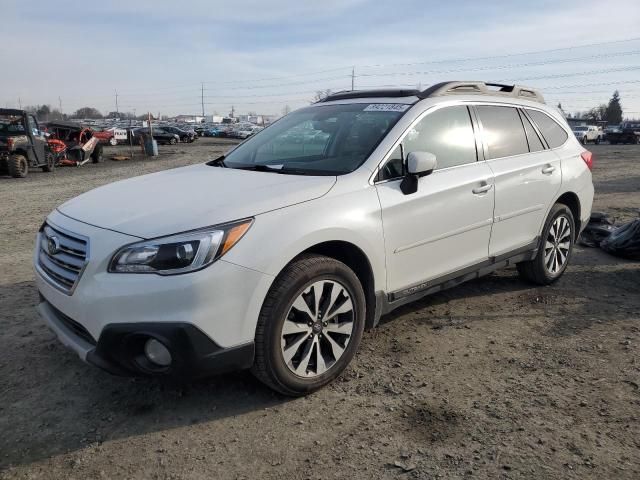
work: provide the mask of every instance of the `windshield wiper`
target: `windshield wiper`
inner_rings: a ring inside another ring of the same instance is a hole
[[[225,157],[224,155],[221,156],[206,163],[208,164],[206,165],[218,167],[227,168],[227,166],[224,161]]]
[[[263,164],[259,164],[255,165],[239,167],[232,167],[239,169],[244,170],[264,172],[269,172],[281,174],[302,175],[313,175],[313,173],[306,170],[300,169],[291,168],[279,166],[271,166]]]

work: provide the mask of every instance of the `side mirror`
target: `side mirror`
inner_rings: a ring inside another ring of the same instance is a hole
[[[408,154],[407,161],[407,168],[409,174],[421,176],[430,175],[436,167],[437,163],[435,155],[429,152],[412,152]]]
[[[416,192],[418,187],[418,179],[423,176],[429,175],[435,170],[437,163],[435,155],[429,152],[410,152],[407,157],[407,173],[400,185],[401,191],[406,195],[411,194]]]

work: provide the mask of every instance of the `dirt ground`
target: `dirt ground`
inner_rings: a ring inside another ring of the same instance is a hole
[[[60,169],[53,174],[34,172],[24,181],[0,177],[0,478],[45,478],[342,479],[433,478],[640,479],[640,264],[618,259],[598,250],[578,247],[568,271],[556,285],[538,289],[520,281],[512,268],[419,301],[384,318],[378,329],[366,332],[358,356],[336,383],[306,398],[292,400],[273,393],[243,372],[183,386],[164,384],[154,380],[117,378],[80,362],[76,355],[65,349],[45,327],[34,309],[38,299],[30,263],[34,236],[46,214],[62,202],[93,187],[137,175],[203,161],[230,147],[227,141],[202,138],[193,144],[161,147],[161,157]],[[597,156],[594,174],[596,189],[595,209],[611,212],[621,221],[635,217],[640,206],[640,146],[591,146]],[[126,147],[108,148],[105,153],[126,152]]]

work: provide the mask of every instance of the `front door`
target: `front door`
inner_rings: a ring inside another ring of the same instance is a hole
[[[28,115],[28,129],[32,142],[32,147],[30,154],[34,157],[29,159],[32,164],[41,165],[46,163],[45,154],[46,140],[43,134],[40,130],[38,123],[33,115]]]
[[[381,171],[376,186],[381,206],[386,251],[388,292],[402,296],[427,287],[429,281],[487,260],[494,205],[493,175],[486,163],[477,159],[475,136],[468,106],[456,105],[430,111],[408,131]],[[413,150],[434,153],[438,165],[433,173],[419,179],[417,192],[406,195],[399,189],[404,169],[402,160]]]

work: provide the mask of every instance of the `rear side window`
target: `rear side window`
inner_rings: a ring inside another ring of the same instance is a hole
[[[475,139],[469,111],[466,106],[453,106],[439,109],[427,115],[410,130],[405,137],[403,144],[405,158],[410,152],[430,152],[436,156],[437,164],[437,169],[477,162]]]
[[[476,107],[482,124],[484,138],[488,147],[488,159],[493,159],[528,153],[529,149],[524,129],[518,112],[514,107],[492,106],[481,106]]]
[[[521,118],[524,126],[527,138],[529,144],[529,148],[530,152],[535,152],[544,150],[544,146],[537,133],[526,116],[523,114],[521,114]]]
[[[536,124],[545,139],[551,148],[555,148],[564,144],[567,140],[568,136],[565,130],[554,120],[546,114],[539,111],[526,109],[527,112]]]

